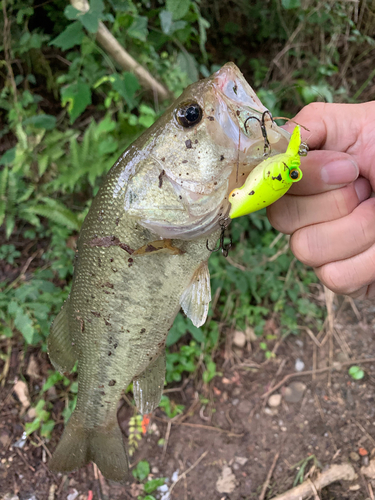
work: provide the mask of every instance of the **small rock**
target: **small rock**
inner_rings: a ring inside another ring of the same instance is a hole
[[[296,381],[292,382],[289,386],[285,388],[284,394],[284,398],[287,402],[291,403],[295,403],[300,402],[306,389],[306,385],[302,382]]]
[[[295,370],[298,372],[300,372],[304,370],[305,366],[305,363],[300,359],[298,357],[295,363]]]
[[[77,498],[79,494],[77,490],[75,489],[73,489],[71,493],[67,496],[67,500],[75,500]]]
[[[349,486],[349,490],[352,491],[358,491],[360,489],[360,485],[358,484],[353,485]]]
[[[19,500],[19,499],[18,495],[15,495],[11,493],[7,493],[3,498],[2,496],[2,500]]]
[[[361,473],[365,476],[370,479],[375,479],[375,459],[372,459],[367,467],[362,466],[361,469]]]
[[[245,334],[247,341],[252,342],[254,342],[258,340],[258,338],[255,333],[254,328],[253,328],[249,326],[247,328],[246,326]]]
[[[350,456],[349,454],[351,460],[355,462],[358,462],[360,459],[360,457],[358,453],[354,452],[350,452]]]
[[[235,462],[242,466],[246,464],[248,462],[248,458],[244,457],[242,457],[236,456],[234,460],[235,460]]]
[[[16,395],[18,399],[21,403],[23,408],[22,407],[22,412],[24,412],[30,405],[30,398],[28,388],[25,382],[21,380],[17,381],[13,388],[13,390]]]
[[[236,398],[232,400],[232,405],[237,406],[239,403],[239,399]]]
[[[159,472],[159,471],[158,467],[154,466],[153,466],[151,470],[152,473],[154,474],[158,474]]]
[[[234,332],[233,340],[233,344],[238,347],[241,348],[243,348],[246,344],[246,338],[245,334],[241,331],[238,330]]]
[[[218,479],[216,483],[216,490],[220,493],[232,493],[236,487],[236,479],[230,467],[226,466],[224,466],[221,474]]]
[[[280,406],[282,397],[281,394],[274,394],[270,396],[268,400],[268,404],[271,408],[275,408],[279,406]]]
[[[179,469],[178,469],[172,474],[171,478],[171,482],[173,483],[176,482],[179,476]]]
[[[38,379],[41,377],[40,375],[38,363],[33,355],[31,355],[29,361],[27,368],[26,373],[29,377],[36,379]]]

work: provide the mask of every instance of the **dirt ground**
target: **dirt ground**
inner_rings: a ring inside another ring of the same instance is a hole
[[[170,399],[185,406],[185,412],[170,421],[159,408],[151,418],[149,429],[132,459],[133,466],[141,460],[149,461],[153,478],[166,477],[168,488],[180,476],[172,491],[153,493],[158,499],[167,500],[250,500],[259,498],[268,473],[272,471],[264,499],[270,499],[291,489],[298,470],[294,465],[310,457],[304,470],[314,482],[318,468],[324,469],[333,464],[351,463],[359,476],[352,482],[335,482],[318,493],[321,500],[342,499],[360,500],[374,499],[375,481],[368,479],[361,468],[375,453],[375,353],[373,336],[375,327],[375,306],[369,302],[350,302],[339,298],[335,314],[334,329],[316,337],[308,331],[275,342],[276,358],[266,361],[257,341],[251,342],[243,350],[227,348],[220,353],[223,376],[216,376],[205,390],[189,379],[179,386],[167,389]],[[40,377],[45,377],[50,366],[46,355],[33,349],[23,354],[14,343],[8,376],[0,394],[0,498],[10,500],[109,500],[143,498],[142,487],[135,479],[124,486],[107,483],[92,464],[67,475],[51,473],[46,465],[49,453],[54,450],[63,428],[62,422],[55,427],[50,442],[44,442],[33,436],[22,449],[12,446],[22,436],[24,419],[20,414],[22,407],[13,390],[18,372],[24,373],[32,397],[42,383],[26,373],[31,354],[38,360]],[[126,433],[133,408],[124,401],[119,413],[119,422]],[[364,378],[356,382],[347,374],[351,363],[360,365],[365,372]],[[58,416],[64,403],[56,399],[53,412]],[[282,397],[264,397],[273,390]],[[165,438],[164,446],[157,445],[160,438]]]

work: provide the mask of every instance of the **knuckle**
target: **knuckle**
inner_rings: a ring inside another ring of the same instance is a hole
[[[355,291],[357,287],[351,287],[349,282],[346,278],[345,274],[341,272],[336,263],[330,263],[324,265],[317,269],[316,268],[316,273],[321,282],[328,288],[334,292],[338,294],[349,294]]]
[[[344,188],[331,191],[332,197],[332,207],[336,213],[335,214],[335,218],[340,218],[344,217],[352,212],[355,207],[355,200],[354,202],[355,197],[350,195],[354,194],[353,193],[354,188],[351,186],[349,186]]]

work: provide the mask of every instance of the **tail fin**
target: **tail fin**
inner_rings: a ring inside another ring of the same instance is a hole
[[[120,482],[126,480],[128,476],[129,465],[124,443],[120,428],[116,420],[116,425],[110,428],[100,427],[93,429],[85,429],[79,415],[74,412],[70,418],[62,437],[49,463],[49,467],[52,471],[61,472],[68,472],[81,467],[92,461],[96,463],[102,473],[107,479]]]
[[[297,125],[294,129],[290,139],[286,153],[292,156],[295,156],[299,154],[299,150],[301,143],[301,130],[299,125]]]

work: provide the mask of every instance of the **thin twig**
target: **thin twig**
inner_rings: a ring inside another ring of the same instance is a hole
[[[203,459],[206,455],[207,455],[208,451],[207,449],[196,461],[196,462],[178,477],[176,481],[172,484],[170,489],[169,492],[170,496],[172,492],[177,483],[183,478],[185,478],[187,474],[193,470]]]
[[[267,392],[261,396],[262,399],[267,397],[278,389],[282,386],[291,378],[302,376],[312,375],[314,373],[318,374],[319,373],[323,373],[334,370],[336,368],[333,366],[329,366],[327,367],[314,370],[303,371],[301,372],[291,373],[287,375],[277,384]],[[347,362],[339,363],[343,366],[349,366],[353,364],[359,364],[364,363],[375,362],[375,358],[369,358],[363,359],[351,360]]]
[[[202,424],[197,424],[182,422],[181,423],[177,421],[171,421],[172,425],[177,425],[186,426],[194,428],[201,428],[210,431],[214,431],[226,434],[230,437],[243,437],[244,433],[238,434],[232,432],[227,430],[222,429],[218,427],[211,426],[207,426]],[[162,418],[158,417],[155,416],[154,418],[159,421],[166,423],[170,422],[169,421]]]
[[[268,487],[274,470],[278,459],[281,452],[277,452],[274,457],[272,464],[269,470],[265,481],[262,488],[259,498],[259,500],[264,500],[266,493]]]
[[[169,439],[170,435],[171,428],[172,422],[173,421],[169,420],[167,425],[167,429],[165,437],[163,449],[162,456],[162,461],[164,460],[166,453]]]

